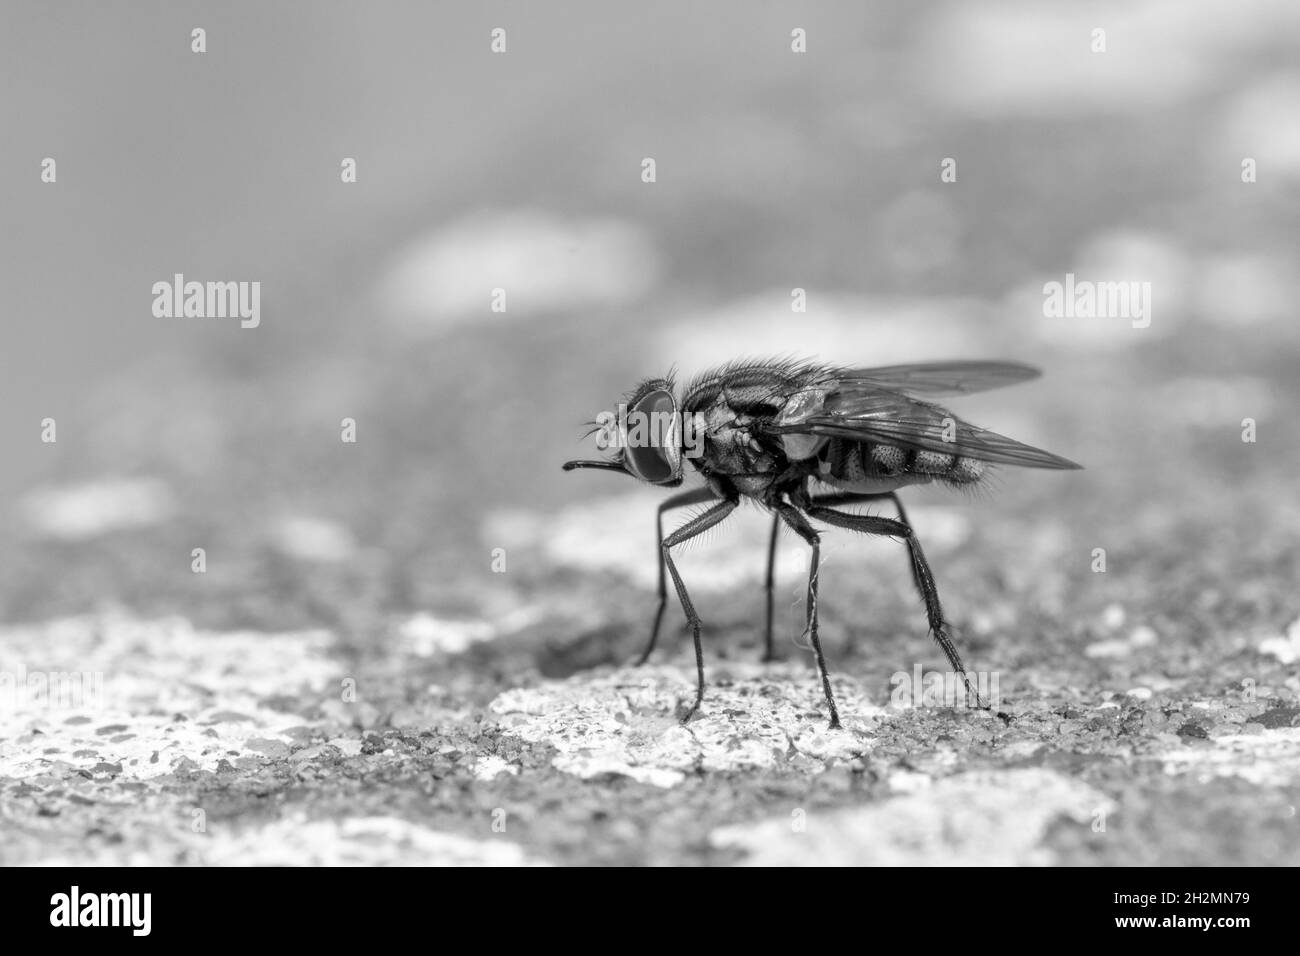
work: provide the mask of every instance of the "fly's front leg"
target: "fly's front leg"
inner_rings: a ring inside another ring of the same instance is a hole
[[[665,578],[665,565],[662,551],[663,533],[662,523],[664,512],[670,509],[716,500],[717,496],[708,487],[679,493],[665,500],[658,506],[656,520],[656,561],[658,569],[658,602],[649,642],[637,661],[636,666],[644,665],[654,650],[666,605],[667,596]]]
[[[907,543],[912,563],[914,581],[921,592],[931,633],[955,672],[961,676],[979,707],[987,708],[949,635],[933,576],[920,545],[896,496],[890,494],[903,520],[897,521],[886,518],[843,513],[824,506],[814,505],[807,510],[810,516],[832,525],[864,533],[901,538]]]
[[[830,729],[837,729],[841,726],[818,634],[818,610],[817,606],[820,557],[820,536],[804,517],[793,505],[777,504],[776,509],[779,516],[810,545],[812,550],[806,606],[806,631],[813,647],[817,666],[830,712]]]
[[[689,596],[671,555],[671,548],[701,534],[722,521],[738,506],[738,499],[734,498],[721,501],[706,511],[689,521],[662,541],[661,546],[662,560],[669,572],[692,631],[697,667],[697,693],[693,704],[681,721],[685,724],[696,712],[702,702],[704,690],[704,677],[702,648],[700,633],[702,623]]]

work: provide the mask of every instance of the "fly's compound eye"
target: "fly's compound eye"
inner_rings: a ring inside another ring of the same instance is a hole
[[[655,389],[639,399],[628,412],[625,454],[625,465],[632,474],[649,483],[659,484],[675,480],[680,475],[681,461],[681,435],[675,400],[667,390]]]

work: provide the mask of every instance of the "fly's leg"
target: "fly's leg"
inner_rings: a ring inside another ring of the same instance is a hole
[[[663,532],[662,523],[664,512],[671,509],[714,500],[718,497],[706,487],[679,493],[665,500],[658,506],[656,521],[656,560],[658,568],[658,604],[649,641],[636,663],[636,667],[645,664],[655,647],[667,600],[664,557],[662,551]]]
[[[721,501],[701,514],[692,519],[661,542],[662,562],[666,565],[692,631],[697,667],[697,691],[693,705],[682,719],[684,724],[695,714],[702,702],[704,690],[704,675],[702,647],[700,633],[702,623],[689,596],[671,555],[671,548],[701,534],[722,521],[739,505],[738,497]]]
[[[908,544],[914,579],[924,602],[929,626],[932,634],[954,671],[961,676],[979,707],[988,709],[971,677],[967,672],[958,652],[949,635],[933,576],[920,545],[896,496],[890,494],[900,513],[901,522],[882,517],[847,514],[816,503],[807,509],[809,515],[828,524],[864,533],[901,538]]]
[[[965,669],[958,652],[949,635],[949,627],[944,616],[933,574],[901,501],[896,494],[891,493],[890,497],[898,511],[901,522],[907,526],[909,532],[906,541],[911,559],[914,581],[921,594],[931,631],[955,672],[962,676],[978,707],[988,710],[989,706],[983,701],[973,680]]]
[[[830,729],[837,729],[841,726],[818,634],[818,610],[817,606],[820,557],[819,534],[795,507],[778,503],[775,507],[779,516],[810,545],[812,550],[806,606],[806,631],[813,647],[817,666],[830,712]]]
[[[764,652],[762,660],[767,663],[775,660],[773,645],[774,589],[774,567],[780,524],[780,518],[778,514],[774,513],[767,558],[767,567],[765,583],[766,601],[766,622]]]
[[[910,522],[896,493],[892,492],[883,493],[843,493],[811,498],[812,505],[823,506],[885,500],[891,500],[897,509],[901,521],[910,527]],[[923,600],[926,600],[926,593],[914,559],[908,565],[915,585]],[[910,542],[916,539],[909,537],[909,554],[912,554]]]

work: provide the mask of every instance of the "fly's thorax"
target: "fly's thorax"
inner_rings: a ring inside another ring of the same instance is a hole
[[[729,480],[739,493],[750,498],[763,499],[771,487],[776,476],[772,474],[746,474],[744,475],[731,475]]]
[[[770,419],[738,411],[728,402],[726,393],[719,393],[701,413],[704,426],[704,459],[712,469],[727,475],[763,475],[778,471],[783,463],[778,460],[779,452],[760,441],[761,426]]]

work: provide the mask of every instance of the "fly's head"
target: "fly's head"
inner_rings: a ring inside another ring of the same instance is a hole
[[[610,457],[600,461],[580,460],[565,463],[563,469],[590,468],[623,472],[651,484],[669,487],[680,485],[683,480],[683,424],[671,379],[651,379],[642,383],[620,403],[616,412],[603,411],[593,423],[598,447],[610,453]]]

